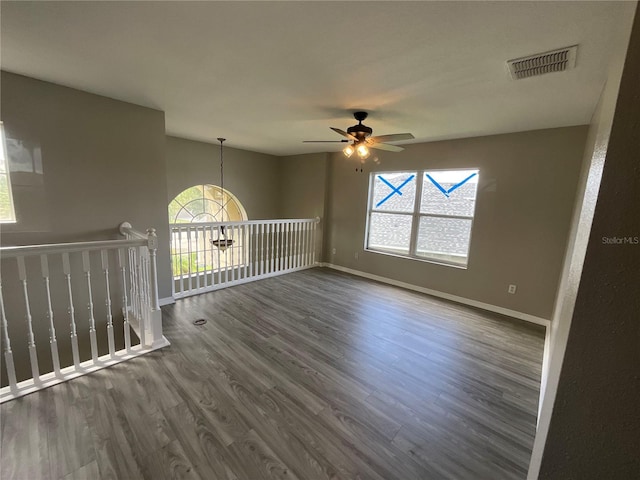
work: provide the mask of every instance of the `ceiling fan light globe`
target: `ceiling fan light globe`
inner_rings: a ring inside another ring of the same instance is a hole
[[[366,159],[370,154],[369,150],[366,145],[362,144],[359,144],[356,149],[358,156],[362,159]]]
[[[347,145],[343,150],[344,155],[348,158],[352,156],[352,155],[355,151],[352,145]]]

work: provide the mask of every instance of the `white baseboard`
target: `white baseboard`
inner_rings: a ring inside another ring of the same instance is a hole
[[[319,263],[316,265],[330,268],[347,273],[411,290],[463,304],[508,316],[536,324],[544,326],[548,329],[550,325],[550,321],[546,319],[528,314],[474,300],[447,293],[418,286],[404,282],[356,270],[341,266],[328,263]]]
[[[159,299],[159,305],[160,307],[176,303],[174,298],[172,297],[165,297]]]

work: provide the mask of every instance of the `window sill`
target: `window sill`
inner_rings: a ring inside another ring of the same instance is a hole
[[[443,266],[455,268],[463,270],[468,270],[468,265],[463,265],[452,263],[447,262],[442,260],[432,259],[425,257],[409,255],[410,254],[395,254],[390,252],[368,248],[363,249],[367,252],[389,256],[399,258],[411,260]]]

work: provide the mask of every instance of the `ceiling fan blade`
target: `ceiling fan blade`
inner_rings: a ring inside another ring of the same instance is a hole
[[[393,152],[399,152],[404,150],[404,148],[399,146],[392,145],[383,143],[373,143],[368,145],[369,148]]]
[[[303,143],[345,143],[350,141],[345,139],[343,140],[325,141],[303,141]]]
[[[384,135],[373,137],[371,137],[367,140],[376,143],[390,142],[397,141],[414,139],[415,137],[410,133],[401,133],[399,134],[394,134]]]
[[[354,136],[348,133],[343,130],[337,128],[331,127],[330,128],[330,129],[343,136],[346,137],[351,140],[356,140],[358,139]]]

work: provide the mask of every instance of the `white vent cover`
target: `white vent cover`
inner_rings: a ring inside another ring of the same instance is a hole
[[[507,61],[508,66],[512,79],[516,80],[541,75],[548,73],[564,71],[575,67],[577,51],[577,45],[573,46]]]

